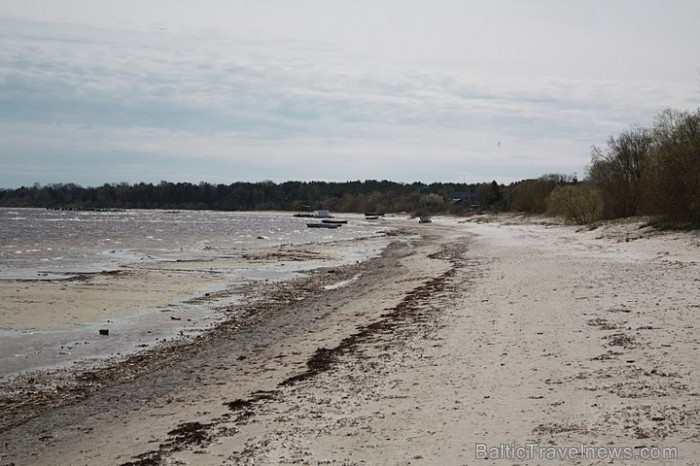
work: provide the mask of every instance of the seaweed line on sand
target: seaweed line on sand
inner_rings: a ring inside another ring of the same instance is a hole
[[[198,421],[181,422],[177,427],[167,432],[168,438],[155,449],[138,454],[132,457],[131,461],[119,464],[122,466],[160,466],[169,455],[184,450],[188,447],[193,446],[204,448],[221,435],[234,435],[239,431],[220,426],[224,423],[230,422],[231,415],[228,413],[204,425]],[[224,404],[233,412],[239,412],[234,421],[238,425],[246,423],[253,414],[252,408],[261,403],[276,399],[279,395],[279,391],[255,391],[249,399],[238,399]]]
[[[131,381],[142,375],[171,365],[219,339],[227,338],[243,329],[252,327],[270,316],[288,309],[294,303],[300,302],[322,291],[325,284],[352,276],[368,262],[364,262],[327,270],[323,268],[318,269],[307,276],[283,283],[269,292],[257,288],[253,294],[262,298],[251,299],[247,304],[238,305],[228,311],[231,317],[213,328],[189,340],[181,339],[162,343],[150,349],[132,354],[123,358],[111,358],[101,362],[99,366],[86,369],[73,369],[32,373],[4,382],[0,386],[0,433],[24,423],[52,409],[70,405],[83,401],[96,392],[112,385]]]
[[[422,306],[438,293],[444,290],[449,280],[465,262],[461,257],[466,247],[462,245],[456,247],[452,245],[429,257],[434,259],[449,260],[452,265],[447,271],[410,291],[397,306],[382,315],[382,319],[362,327],[359,332],[345,338],[334,348],[318,348],[308,360],[306,372],[285,379],[277,385],[281,388],[291,386],[311,378],[322,372],[330,370],[342,355],[354,353],[360,344],[366,342],[378,333],[390,333],[408,320],[416,317]],[[256,392],[246,399],[238,399],[224,403],[231,412],[205,425],[198,423],[184,423],[174,430],[167,433],[172,437],[157,449],[134,456],[130,462],[124,463],[120,466],[155,466],[163,464],[167,456],[183,448],[177,440],[181,438],[185,444],[194,444],[203,448],[217,437],[217,430],[221,429],[220,424],[232,421],[237,425],[247,424],[263,404],[281,399],[282,392],[277,390]],[[225,435],[235,435],[236,432],[226,432]]]
[[[447,282],[463,264],[461,256],[466,248],[464,245],[450,245],[451,247],[444,247],[440,252],[427,256],[433,259],[449,260],[453,265],[447,271],[407,293],[400,303],[388,312],[382,315],[382,319],[362,327],[359,331],[345,338],[334,348],[318,348],[307,362],[307,370],[282,381],[278,386],[286,386],[293,385],[313,377],[320,373],[328,370],[337,362],[341,356],[354,353],[357,349],[358,345],[371,339],[377,333],[390,333],[404,321],[410,318],[435,294],[443,290]]]

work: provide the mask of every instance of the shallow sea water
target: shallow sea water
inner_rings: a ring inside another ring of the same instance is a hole
[[[191,273],[215,273],[220,279],[205,291],[213,295],[223,292],[216,301],[196,302],[200,295],[179,297],[168,305],[168,312],[176,313],[178,320],[163,319],[163,309],[141,309],[129,316],[92,322],[80,322],[70,330],[50,331],[16,330],[0,322],[0,380],[29,370],[65,367],[77,362],[127,354],[182,335],[192,336],[220,322],[223,316],[217,309],[237,303],[238,295],[226,292],[231,285],[259,281],[271,282],[291,279],[306,271],[323,266],[338,266],[367,259],[378,254],[388,243],[385,233],[390,227],[382,223],[369,222],[358,216],[342,216],[350,219],[349,224],[334,230],[306,228],[306,223],[315,220],[294,217],[288,213],[239,213],[200,211],[171,211],[135,210],[107,212],[45,210],[41,209],[0,209],[0,281],[28,286],[45,280],[61,281],[85,274],[96,274],[136,267],[148,269],[182,263],[187,264]],[[286,262],[284,268],[272,260],[242,264],[238,259],[248,252],[318,243],[333,243],[332,257]],[[99,337],[98,331],[107,321],[112,330],[108,339]],[[216,264],[220,268],[213,271],[210,264]]]
[[[63,211],[36,209],[0,209],[0,279],[54,279],[56,275],[111,270],[127,263],[164,260],[190,260],[211,258],[255,244],[276,245],[327,242],[377,236],[382,228],[360,219],[336,230],[310,229],[305,226],[310,219],[298,218],[286,213],[240,213],[200,211],[133,210],[113,212]]]

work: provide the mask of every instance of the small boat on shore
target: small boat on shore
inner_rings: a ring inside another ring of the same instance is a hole
[[[368,220],[376,220],[380,217],[377,215],[365,215],[365,219]]]
[[[331,224],[343,225],[348,223],[347,220],[338,220],[324,219],[323,218],[322,223]]]
[[[419,223],[431,223],[432,221],[431,217],[426,215],[420,216]]]
[[[341,225],[340,224],[326,223],[307,223],[307,227],[310,228],[320,228],[335,229],[340,227]]]

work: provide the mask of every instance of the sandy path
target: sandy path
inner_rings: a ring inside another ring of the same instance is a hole
[[[678,460],[666,464],[695,464],[700,456],[700,390],[697,325],[700,306],[700,241],[692,234],[651,235],[631,224],[584,232],[540,225],[464,224],[437,218],[424,241],[395,244],[383,258],[367,265],[360,278],[341,288],[314,295],[225,344],[220,343],[130,383],[111,387],[72,407],[65,408],[1,434],[0,464],[498,464],[610,464],[610,459],[581,458],[562,461],[538,457],[551,451],[537,450],[534,458],[500,460],[490,451],[488,460],[476,457],[483,445],[535,443],[543,447],[627,447],[636,455],[655,447],[677,448]],[[611,461],[616,464],[645,464],[638,459]]]

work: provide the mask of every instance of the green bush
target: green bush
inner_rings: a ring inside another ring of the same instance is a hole
[[[547,213],[554,216],[562,217],[568,221],[578,224],[587,224],[592,223],[601,219],[603,211],[603,199],[599,190],[591,185],[582,183],[574,185],[559,186],[552,191],[547,198]]]
[[[521,212],[541,214],[546,212],[547,208],[546,199],[554,189],[561,185],[576,183],[576,178],[567,175],[557,174],[549,174],[536,179],[531,179],[522,181],[515,184],[511,187],[509,197],[511,210]]]

